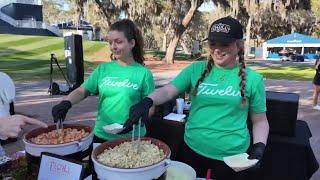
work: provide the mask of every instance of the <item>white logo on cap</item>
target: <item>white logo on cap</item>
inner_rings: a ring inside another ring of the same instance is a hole
[[[229,33],[230,29],[230,26],[226,24],[218,23],[220,24],[216,24],[212,26],[211,31],[212,32],[220,32]]]

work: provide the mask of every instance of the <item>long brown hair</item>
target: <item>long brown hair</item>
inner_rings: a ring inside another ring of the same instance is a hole
[[[143,47],[144,46],[143,39],[141,32],[138,28],[134,23],[134,22],[128,19],[123,19],[116,22],[110,26],[110,31],[115,30],[121,32],[123,32],[128,41],[132,40],[133,38],[135,41],[135,45],[132,50],[132,54],[135,61],[143,65],[144,65],[144,59],[145,61]],[[113,59],[113,54],[112,55],[111,53],[110,58]]]
[[[199,86],[204,80],[211,71],[213,66],[214,66],[214,62],[212,57],[210,56],[212,55],[209,55],[207,64],[206,68],[202,73],[195,86],[195,88],[192,93],[193,96],[196,96],[197,95],[197,91]]]
[[[245,91],[246,82],[245,80],[246,72],[246,68],[244,60],[244,48],[243,41],[241,40],[237,40],[236,42],[238,49],[239,47],[238,58],[240,66],[238,75],[240,79],[240,83],[239,84],[240,88],[241,100],[241,104],[244,105],[246,104]],[[212,70],[214,66],[214,62],[213,58],[209,54],[208,61],[206,68],[202,73],[196,84],[194,89],[192,93],[193,97],[197,95],[197,91],[199,86],[204,80]]]
[[[244,42],[240,40],[238,40],[237,43],[238,48],[240,49],[238,53],[239,61],[240,66],[238,76],[239,74],[240,80],[240,84],[239,82],[241,97],[241,104],[244,105],[246,104],[245,91],[246,82],[245,78],[246,74],[246,66],[244,60]]]

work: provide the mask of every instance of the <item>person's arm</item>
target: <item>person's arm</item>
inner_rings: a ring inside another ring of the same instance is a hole
[[[73,105],[78,103],[87,97],[89,94],[88,90],[87,90],[82,86],[80,86],[72,92],[58,104],[56,105],[52,108],[52,113],[53,119],[55,123],[59,121],[60,120],[64,121],[66,117],[68,111],[72,106]]]
[[[155,106],[153,106],[149,109],[148,118],[152,117],[155,112]]]
[[[89,96],[89,91],[88,91],[82,86],[79,87],[70,93],[64,100],[70,101],[72,105],[73,104],[76,104],[83,100],[84,99]]]
[[[99,93],[99,80],[101,77],[100,73],[102,70],[100,64],[90,75],[83,83],[82,85],[70,93],[64,100],[67,100],[71,102],[71,104],[77,104],[91,94],[92,95],[98,95]]]
[[[267,143],[267,140],[269,132],[269,125],[267,120],[266,113],[252,113],[250,114],[252,122],[253,144],[255,144],[261,142],[265,144]]]
[[[173,85],[169,84],[161,88],[157,89],[151,94],[148,97],[152,99],[153,103],[153,106],[150,108],[148,116],[151,117],[154,113],[156,104],[157,105],[159,105],[164,103],[172,99],[178,95],[179,93],[178,91]]]
[[[250,150],[248,159],[256,159],[261,160],[263,156],[265,149],[269,132],[269,125],[265,113],[251,113],[250,116],[251,116],[253,128],[252,127],[253,140],[253,144],[251,149]],[[255,166],[258,167],[259,167],[259,163]]]
[[[49,127],[48,126],[47,124],[36,119],[30,118],[26,116],[20,115],[14,115],[7,118],[0,118],[0,134],[2,138],[9,138],[7,137],[13,138],[18,136],[22,129],[25,125],[36,125],[45,128]]]
[[[250,102],[249,107],[250,117],[252,122],[252,126],[253,144],[249,152],[249,159],[256,159],[261,160],[263,156],[266,145],[269,132],[269,124],[267,120],[266,113],[266,94],[265,90],[264,83],[262,76],[258,76],[250,81],[255,82],[251,88],[252,88],[251,93],[252,91],[249,102]]]
[[[66,100],[70,101],[72,105],[76,104],[83,100],[84,99],[88,96],[89,96],[89,92],[82,86],[79,87],[70,93],[64,100]]]
[[[123,130],[118,134],[123,134],[127,133],[132,130],[132,126],[145,114],[148,113],[149,117],[154,112],[149,112],[150,108],[154,107],[154,106],[162,104],[168,101],[179,94],[178,90],[177,90],[173,85],[169,84],[161,88],[155,90],[155,91],[138,103],[132,106],[131,106],[129,114],[129,119],[125,122]]]
[[[179,95],[179,93],[178,89],[174,86],[170,84],[166,85],[165,86],[155,90],[153,93],[148,96],[148,97],[152,99],[153,103],[153,105],[159,105],[164,103],[170,100]]]
[[[177,96],[181,93],[186,91],[186,90],[190,89],[191,83],[191,78],[193,74],[194,65],[192,64],[186,68],[181,71],[174,80],[170,82],[170,84],[164,86],[164,87],[157,89],[146,97],[144,98],[138,103],[130,107],[129,115],[129,119],[125,122],[124,127],[124,129],[119,133],[122,134],[129,132],[132,128],[133,124],[137,123],[139,119],[149,112],[149,109],[153,106],[159,105],[164,103],[172,99]]]

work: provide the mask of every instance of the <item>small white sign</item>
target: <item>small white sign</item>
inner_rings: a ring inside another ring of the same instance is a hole
[[[66,58],[71,56],[71,50],[69,49],[67,50],[65,50],[65,56]]]
[[[39,171],[38,180],[67,180],[65,179],[72,180],[77,180],[81,179],[82,172],[83,168],[83,166],[77,163],[74,163],[70,161],[59,158],[58,156],[54,157],[56,155],[53,155],[45,153],[46,154],[42,154],[41,162]]]

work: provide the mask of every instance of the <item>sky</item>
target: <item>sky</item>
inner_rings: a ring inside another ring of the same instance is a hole
[[[202,4],[199,8],[199,11],[206,12],[212,11],[214,8],[214,3],[211,1],[207,2],[206,2]]]

